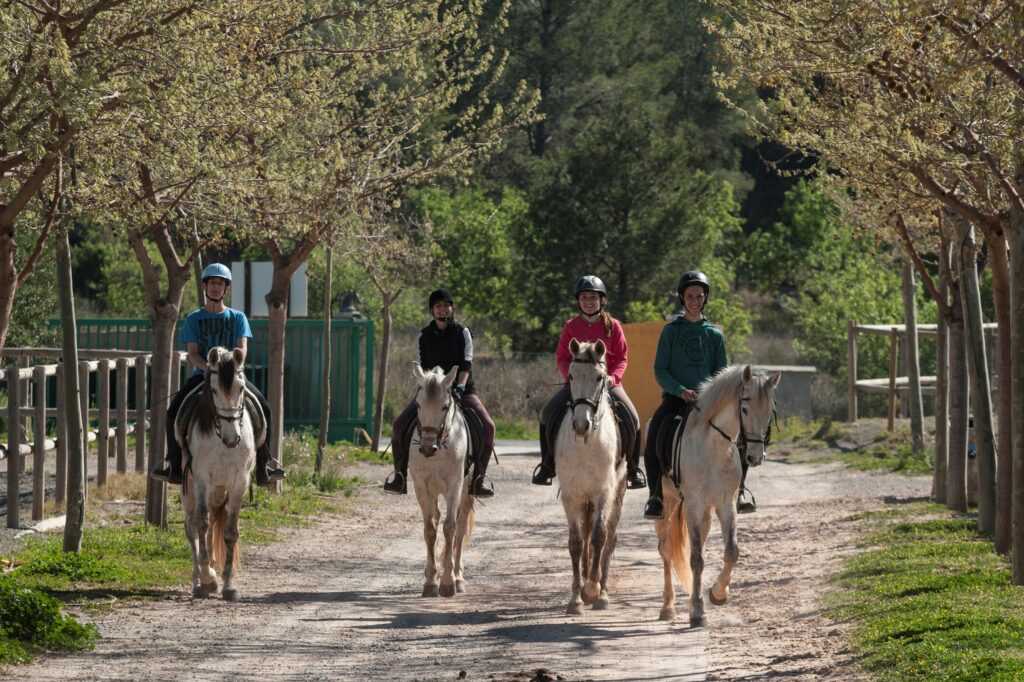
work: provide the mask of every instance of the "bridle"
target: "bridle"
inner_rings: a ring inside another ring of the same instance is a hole
[[[602,409],[607,403],[603,399],[607,391],[606,384],[599,387],[592,397],[584,397],[572,399],[570,403],[570,409],[574,411],[577,406],[583,405],[591,407],[592,411],[588,433],[584,435],[584,442],[586,443],[588,439],[590,431],[596,431],[599,423],[606,410]],[[602,360],[590,359],[578,359],[574,358],[571,363],[589,364],[604,366],[607,364]],[[576,434],[577,439],[580,434]]]
[[[748,444],[752,443],[761,444],[765,451],[770,443],[772,430],[772,421],[777,421],[777,415],[774,406],[765,432],[762,438],[753,438],[748,435],[743,421],[743,403],[751,400],[750,396],[744,396],[737,402],[737,414],[740,426],[738,434],[732,438],[710,419],[708,423],[711,427],[737,448],[741,458],[745,458]],[[701,411],[699,407],[695,405],[694,410]]]
[[[241,431],[240,424],[236,431],[235,437],[233,441],[226,440],[221,430],[223,422],[241,422],[245,409],[245,389],[243,384],[240,394],[241,399],[239,405],[228,410],[224,410],[218,407],[214,403],[214,425],[216,434],[221,440],[223,444],[229,448],[235,448],[239,443],[241,439]],[[242,373],[239,372],[235,374],[237,376]]]
[[[438,427],[425,426],[421,423],[419,427],[421,446],[424,435],[433,438],[436,446],[430,454],[422,453],[427,457],[433,456],[437,449],[447,447],[447,442],[450,434],[455,412],[452,407],[456,401],[449,398],[446,403],[442,413],[441,422]]]

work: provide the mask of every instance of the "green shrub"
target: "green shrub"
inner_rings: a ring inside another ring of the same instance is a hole
[[[30,651],[34,649],[75,651],[93,648],[98,632],[93,624],[81,624],[72,616],[62,614],[59,601],[36,590],[19,586],[12,580],[3,577],[0,581],[0,661],[15,662],[28,660]]]

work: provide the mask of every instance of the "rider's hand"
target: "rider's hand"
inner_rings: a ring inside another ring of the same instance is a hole
[[[698,396],[697,392],[692,389],[687,389],[682,392],[680,396],[684,402],[692,402],[696,400]]]
[[[461,402],[463,395],[465,391],[465,384],[457,384],[453,387],[452,391],[455,398]]]

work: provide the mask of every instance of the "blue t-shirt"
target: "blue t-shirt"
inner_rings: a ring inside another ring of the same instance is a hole
[[[229,308],[220,313],[209,313],[203,307],[187,315],[180,332],[180,341],[186,344],[196,342],[200,356],[205,358],[211,348],[218,346],[231,350],[235,348],[239,338],[252,338],[252,334],[246,315],[241,311]],[[202,374],[201,370],[197,369],[194,374]]]

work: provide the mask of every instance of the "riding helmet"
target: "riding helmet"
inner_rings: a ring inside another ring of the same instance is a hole
[[[607,296],[606,288],[602,280],[595,275],[585,275],[578,280],[576,284],[574,293],[577,298],[585,291],[593,291],[599,294],[603,297]]]
[[[706,275],[700,271],[688,271],[683,274],[680,279],[678,285],[678,292],[681,297],[686,288],[692,285],[700,285],[705,291],[705,299],[710,299],[710,283]]]
[[[444,289],[437,289],[429,294],[429,300],[428,309],[432,310],[435,304],[442,301],[446,301],[454,307],[454,300],[450,292]]]
[[[232,281],[232,277],[231,270],[226,266],[220,263],[212,263],[202,270],[201,279],[203,283],[207,282],[210,278],[215,277],[223,279],[230,284]]]

